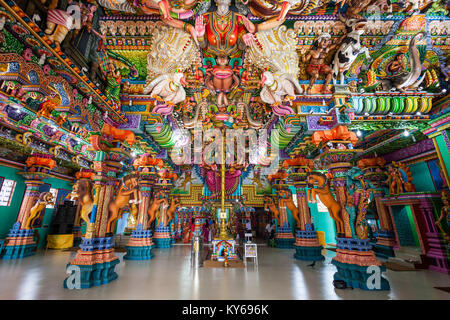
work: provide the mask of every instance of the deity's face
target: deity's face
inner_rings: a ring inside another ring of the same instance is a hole
[[[217,6],[230,6],[231,0],[215,0],[216,7]]]
[[[229,12],[229,8],[231,1],[232,0],[217,0],[215,1],[217,8],[216,13],[219,15],[225,15]]]
[[[326,48],[330,45],[331,41],[329,38],[322,38],[319,42],[319,47],[324,49]]]

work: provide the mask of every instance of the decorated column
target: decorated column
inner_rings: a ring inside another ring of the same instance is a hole
[[[287,205],[288,200],[292,201],[292,196],[285,181],[288,176],[286,172],[280,171],[273,175],[269,175],[268,178],[272,183],[273,188],[276,190],[277,196],[277,208],[274,203],[269,204],[269,208],[274,214],[277,221],[277,226],[275,236],[276,248],[293,248],[295,240],[292,231],[291,227],[288,220],[288,209]]]
[[[395,244],[395,233],[394,233],[390,215],[386,210],[386,208],[381,201],[385,194],[382,184],[386,179],[386,174],[384,168],[386,161],[380,157],[374,158],[367,158],[358,161],[357,166],[363,170],[365,179],[373,184],[375,188],[372,190],[377,212],[379,223],[380,221],[380,229],[377,233],[377,242],[374,248],[376,255],[386,259],[395,256],[393,248]]]
[[[170,223],[174,216],[175,212],[179,205],[178,200],[173,197],[170,200],[169,194],[174,182],[178,177],[175,173],[165,170],[158,172],[159,178],[154,186],[155,191],[156,191],[152,205],[154,207],[153,214],[155,214],[156,222],[155,232],[153,238],[157,248],[170,248],[172,245],[172,240],[170,227]]]
[[[139,203],[134,204],[137,208],[138,211],[136,225],[136,229],[132,231],[129,241],[126,246],[127,253],[123,258],[127,260],[146,260],[151,259],[154,255],[152,252],[154,245],[152,238],[152,232],[150,228],[149,210],[151,203],[151,196],[152,186],[156,179],[158,169],[163,166],[163,160],[153,158],[148,154],[144,154],[134,161],[133,165],[139,174]]]
[[[289,168],[289,178],[293,181],[296,188],[298,215],[298,219],[296,233],[296,240],[294,244],[296,252],[294,255],[295,259],[307,261],[316,261],[325,260],[320,251],[324,248],[319,243],[316,232],[313,225],[307,199],[307,173],[310,172],[313,167],[313,161],[302,157],[286,160],[285,160],[283,164],[285,168]]]
[[[314,132],[312,140],[315,144],[322,146],[320,154],[316,159],[324,168],[328,169],[336,199],[330,199],[328,204],[324,202],[337,225],[337,255],[332,260],[332,264],[336,265],[337,271],[334,276],[335,287],[339,281],[349,287],[367,290],[389,290],[389,283],[380,273],[386,268],[376,257],[369,242],[368,233],[368,227],[365,217],[373,186],[368,184],[364,179],[364,174],[361,169],[352,166],[351,162],[361,150],[353,149],[353,145],[358,141],[355,133],[351,132],[344,125],[339,125],[330,130]],[[371,274],[376,273],[380,276],[379,286],[373,284]],[[325,181],[322,188],[326,188]],[[333,197],[330,191],[328,196]],[[309,176],[308,181],[313,177]]]
[[[82,241],[81,226],[81,222],[83,218],[82,211],[84,203],[90,200],[92,196],[92,179],[95,175],[93,170],[82,169],[74,175],[77,181],[74,185],[71,194],[68,196],[77,203],[77,210],[74,222],[73,233],[74,238],[73,245],[74,247],[78,247]]]
[[[119,182],[117,178],[118,171],[122,168],[122,162],[130,158],[129,149],[113,136],[104,136],[98,134],[91,134],[90,141],[96,154],[94,161],[95,176],[93,178],[94,184],[93,203],[85,206],[92,206],[86,232],[75,258],[67,265],[67,269],[74,273],[64,281],[64,288],[74,288],[73,277],[79,275],[81,279],[79,289],[88,288],[108,283],[114,280],[118,277],[114,269],[120,261],[114,252],[113,235],[113,227],[118,211],[113,207],[119,205],[119,196],[123,186],[124,189],[130,188],[122,181],[122,186],[118,188],[118,193],[114,201],[110,201],[114,198],[115,187]],[[136,179],[130,179],[132,182]]]
[[[4,248],[0,255],[1,259],[16,259],[26,257],[33,255],[36,244],[33,239],[34,234],[32,226],[36,218],[38,218],[42,211],[45,210],[46,205],[52,203],[53,199],[51,193],[47,192],[41,193],[39,190],[45,178],[51,177],[48,172],[56,166],[55,161],[51,159],[51,155],[47,155],[35,153],[27,159],[25,172],[17,173],[24,176],[26,187],[24,197],[22,201],[17,219],[9,233],[6,239]]]

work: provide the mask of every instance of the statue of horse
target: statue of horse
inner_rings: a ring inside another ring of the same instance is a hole
[[[327,208],[332,219],[336,222],[337,232],[339,234],[344,234],[344,223],[340,216],[342,209],[341,205],[336,201],[332,193],[328,184],[327,178],[323,174],[317,173],[309,173],[307,177],[307,181],[311,189],[307,191],[307,198],[309,202],[314,203],[316,194],[318,195],[320,200]],[[315,189],[314,186],[317,182],[317,186]]]
[[[281,207],[283,201],[286,206],[291,212],[295,221],[296,221],[297,225],[297,227],[300,227],[299,211],[297,207],[293,201],[292,196],[290,190],[279,190],[278,193],[280,204]]]
[[[30,214],[25,224],[25,229],[32,229],[33,224],[43,210],[45,210],[46,206],[53,203],[53,195],[49,192],[45,192],[41,193],[37,201],[34,206],[30,209]]]
[[[132,195],[135,203],[139,201],[138,185],[137,176],[133,174],[125,176],[115,199],[109,203],[108,209],[110,214],[107,225],[107,232],[113,232],[113,230],[116,220],[121,217],[123,213],[123,209],[130,201]]]
[[[147,213],[149,216],[149,220],[148,225],[150,226],[153,221],[154,221],[156,217],[156,213],[158,210],[162,202],[163,203],[167,204],[167,200],[164,196],[162,192],[157,192],[154,197],[154,199],[151,205],[147,211]],[[161,194],[162,198],[160,199],[159,197]]]
[[[180,206],[179,201],[176,197],[172,198],[171,204],[168,210],[167,211],[167,218],[165,226],[167,226],[173,218],[174,216],[174,214],[177,208]]]
[[[264,209],[269,209],[274,215],[274,217],[278,222],[280,214],[278,209],[275,204],[273,198],[269,196],[266,196],[265,199]]]

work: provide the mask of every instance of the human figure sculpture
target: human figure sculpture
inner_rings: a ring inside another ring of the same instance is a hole
[[[221,55],[216,58],[216,65],[212,67],[205,80],[205,84],[208,89],[213,93],[218,92],[217,101],[218,106],[221,107],[228,106],[229,102],[228,103],[227,93],[238,86],[240,81],[238,77],[232,68],[229,64],[229,60],[227,56]]]
[[[315,198],[317,194],[320,200],[327,208],[331,217],[336,223],[337,231],[338,235],[344,234],[344,223],[340,216],[342,209],[341,205],[336,201],[331,191],[327,181],[326,177],[321,174],[313,173],[309,173],[307,179],[308,185],[312,188],[307,191],[307,198],[309,202],[314,203],[316,202]],[[318,185],[316,188],[312,187],[317,183]]]
[[[136,175],[129,175],[124,177],[119,189],[116,197],[108,206],[109,213],[109,217],[107,225],[107,232],[113,232],[116,220],[122,216],[124,207],[129,204],[131,197],[134,203],[139,203],[138,180]]]
[[[340,40],[334,44],[331,44],[331,36],[327,33],[322,33],[318,38],[316,42],[315,48],[311,49],[307,54],[305,49],[301,50],[302,60],[304,63],[309,62],[307,66],[306,72],[310,77],[310,82],[307,90],[307,94],[310,95],[314,84],[319,77],[319,75],[325,75],[325,81],[322,90],[322,94],[330,94],[331,92],[328,88],[333,76],[333,72],[332,68],[324,63],[325,59],[329,52],[335,49],[340,44]]]
[[[441,209],[440,215],[438,219],[435,223],[439,228],[444,235],[446,239],[447,242],[450,242],[450,235],[444,230],[443,225],[443,224],[447,223],[447,228],[450,229],[450,205],[449,196],[448,192],[444,191],[442,191],[441,197],[443,202],[443,206]]]
[[[46,206],[53,203],[53,195],[49,192],[45,192],[41,193],[37,201],[34,206],[30,209],[30,214],[25,224],[24,229],[28,229],[26,230],[32,229],[32,227],[35,221],[39,216],[42,211],[45,210]]]

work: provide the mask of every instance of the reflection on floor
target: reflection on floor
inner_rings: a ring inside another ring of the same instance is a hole
[[[327,260],[316,264],[314,268],[308,267],[309,262],[298,261],[293,258],[294,250],[277,249],[258,245],[259,265],[258,271],[253,270],[250,263],[248,269],[229,269],[201,268],[196,271],[190,268],[190,246],[175,246],[169,250],[155,249],[155,258],[149,261],[122,261],[123,253],[117,253],[122,262],[116,268],[119,278],[107,285],[84,290],[69,290],[63,288],[63,281],[67,275],[65,271],[66,264],[75,253],[49,250],[41,252],[34,256],[20,260],[0,260],[0,299],[185,299],[327,299],[450,299],[450,294],[433,287],[450,287],[450,279],[447,275],[427,270],[400,272],[388,270],[386,274],[392,289],[387,292],[370,292],[354,289],[337,290],[333,286],[331,281],[336,268],[329,261],[336,253],[326,250],[322,251]]]

